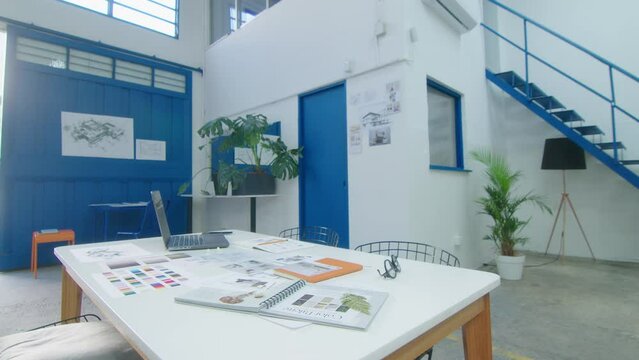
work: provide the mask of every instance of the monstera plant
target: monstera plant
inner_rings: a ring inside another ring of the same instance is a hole
[[[256,189],[249,188],[243,189],[242,194],[267,193],[274,193],[274,178],[284,180],[296,178],[299,174],[298,167],[302,152],[302,148],[289,149],[285,143],[278,137],[274,139],[266,134],[269,127],[267,116],[261,114],[250,114],[243,116],[239,116],[234,119],[226,117],[220,117],[204,124],[197,132],[200,137],[208,140],[206,144],[199,146],[200,151],[212,147],[219,154],[242,148],[246,150],[242,152],[246,156],[242,157],[232,156],[233,162],[227,162],[219,159],[215,175],[216,193],[221,194],[226,194],[230,183],[234,191],[241,189],[245,183],[251,183]],[[212,171],[214,166],[208,166],[198,171],[191,180],[180,187],[179,193],[183,193],[189,186],[192,180],[202,172],[207,170]],[[206,188],[202,190],[205,195],[209,194]],[[237,160],[241,164],[235,164]]]

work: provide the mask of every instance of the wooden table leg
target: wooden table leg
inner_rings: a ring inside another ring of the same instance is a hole
[[[65,267],[63,268],[62,277],[61,307],[61,320],[67,319],[79,316],[81,312],[81,300],[82,290],[71,277],[67,272]]]
[[[465,355],[467,360],[487,359],[492,359],[491,327],[490,326],[490,303],[488,294],[469,305],[425,333],[419,336],[413,340],[386,357],[386,360],[413,360],[457,329],[463,326]]]
[[[465,360],[488,360],[492,359],[492,341],[491,330],[490,307],[490,298],[488,293],[482,298],[483,306],[483,310],[476,316],[462,327]]]

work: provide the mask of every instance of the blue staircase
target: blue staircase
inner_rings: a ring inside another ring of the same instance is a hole
[[[523,77],[513,71],[509,71],[497,73],[487,69],[486,74],[487,79],[544,120],[634,186],[639,188],[639,174],[629,168],[634,165],[639,165],[639,160],[624,160],[623,155],[626,145],[617,140],[615,114],[619,112],[639,123],[639,118],[615,103],[615,89],[613,72],[623,75],[639,83],[639,78],[557,33],[494,0],[487,1],[523,20],[524,32],[524,45],[520,46],[488,25],[482,24],[483,28],[521,51],[525,54],[525,73]],[[605,64],[609,70],[610,76],[611,96],[605,95],[591,88],[533,53],[529,51],[527,34],[529,25],[535,26]],[[530,80],[528,69],[529,59],[533,59],[546,66],[584,88],[594,95],[609,102],[611,111],[612,134],[607,135],[597,125],[587,124],[585,119],[575,110],[566,108],[560,100],[546,92]]]

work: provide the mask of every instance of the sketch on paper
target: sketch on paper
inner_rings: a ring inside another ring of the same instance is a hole
[[[120,244],[108,246],[108,245],[85,248],[79,248],[70,250],[73,255],[81,262],[97,262],[111,260],[120,260],[126,258],[130,259],[134,257],[148,255],[149,252],[133,244]]]
[[[351,154],[358,154],[362,152],[361,125],[354,125],[350,126],[349,133],[349,148]]]
[[[164,141],[145,140],[141,139],[136,139],[136,160],[145,160],[166,161],[166,142]]]
[[[369,128],[369,146],[386,145],[391,143],[391,129],[389,125],[384,125],[386,126],[382,126]]]
[[[400,81],[394,81],[386,84],[386,110],[385,108],[387,114],[393,114],[401,112],[400,99]]]
[[[99,115],[66,112],[62,112],[61,117],[62,156],[100,157],[105,158],[133,159],[133,119],[129,118]]]

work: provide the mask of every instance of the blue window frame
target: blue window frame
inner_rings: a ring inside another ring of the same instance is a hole
[[[178,38],[179,0],[59,0],[68,3],[84,8],[121,20],[170,36]]]
[[[463,141],[462,130],[461,95],[442,84],[427,78],[428,123],[429,133],[430,169],[464,171]]]
[[[26,66],[34,66],[45,67],[52,71],[69,71],[79,77],[96,77],[105,78],[148,91],[148,88],[155,88],[158,93],[170,92],[173,97],[177,92],[185,96],[191,93],[188,72],[169,65],[165,66],[138,56],[130,56],[123,54],[112,56],[113,52],[51,37],[34,32],[30,32],[29,37],[21,35],[26,32],[17,32],[15,44],[15,55],[17,60]]]

